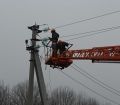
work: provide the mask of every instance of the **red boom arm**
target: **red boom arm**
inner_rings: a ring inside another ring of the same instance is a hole
[[[56,56],[55,57],[51,56],[49,57],[51,58],[47,59],[45,63],[48,65],[49,65],[54,68],[58,68],[62,69],[66,68],[72,64],[73,62],[73,60],[92,60],[94,62],[111,62],[115,63],[119,61],[120,63],[120,46],[109,46],[107,47],[97,47],[90,49],[74,50],[68,50],[64,52],[62,53],[64,54],[59,55],[59,54]]]
[[[81,59],[85,60],[83,59],[88,60],[95,60],[110,61],[120,61],[120,46],[110,46],[106,47],[97,47],[90,49],[75,50],[71,50],[65,51],[63,55],[61,56],[63,60],[64,59],[78,59],[79,60]],[[67,56],[64,56],[65,55]]]

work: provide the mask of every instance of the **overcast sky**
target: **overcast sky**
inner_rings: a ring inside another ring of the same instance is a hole
[[[38,25],[39,24],[47,24],[51,27],[55,27],[73,22],[93,17],[97,16],[114,11],[120,10],[120,0],[0,0],[0,37],[1,35],[0,42],[0,80],[4,80],[5,83],[13,86],[20,82],[24,81],[28,79],[29,67],[29,54],[26,50],[24,41],[31,38],[31,31],[27,29],[27,26],[33,25],[36,21]],[[89,73],[114,88],[120,91],[120,64],[92,64],[91,61],[75,61],[75,64],[84,69]],[[57,31],[60,35],[60,36],[64,35],[68,35],[68,36],[72,34],[85,32],[93,30],[99,30],[97,29],[107,28],[120,25],[120,13],[116,13],[111,15],[92,20],[80,23],[65,27],[57,29]],[[79,49],[90,48],[99,46],[103,46],[120,45],[120,29],[108,32],[99,34],[98,35],[69,41],[69,42],[74,44],[73,49]],[[86,94],[93,97],[97,97],[97,99],[103,102],[109,102],[91,92],[85,88],[74,82],[65,76],[59,71],[56,69],[51,69],[50,72],[48,66],[46,71],[44,70],[45,66],[44,64],[42,65],[44,73],[46,85],[49,90],[50,88],[50,83],[52,89],[61,86],[68,86],[76,91],[81,91]],[[79,80],[90,88],[111,99],[120,103],[119,97],[109,92],[86,78],[77,72],[72,69],[72,67],[67,68],[63,71],[68,74],[77,80]],[[41,34],[41,37],[51,36],[50,32],[49,33]],[[70,38],[67,37],[61,40],[66,40]],[[50,81],[49,79],[50,76]]]

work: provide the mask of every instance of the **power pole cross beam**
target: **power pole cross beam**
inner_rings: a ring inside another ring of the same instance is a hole
[[[33,105],[33,95],[34,79],[34,69],[35,69],[37,80],[38,85],[41,98],[41,101],[42,105],[47,105],[47,96],[45,84],[42,70],[41,63],[39,57],[39,52],[38,48],[40,47],[36,46],[37,37],[36,39],[36,36],[39,35],[37,34],[42,32],[42,30],[39,30],[39,25],[35,25],[37,24],[34,25],[27,28],[30,29],[32,32],[32,36],[31,43],[30,47],[27,43],[29,42],[26,40],[26,50],[30,51],[31,54],[30,63],[29,79],[29,84],[27,94],[27,99],[25,104],[28,105]]]

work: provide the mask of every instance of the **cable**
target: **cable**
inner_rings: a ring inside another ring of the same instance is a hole
[[[79,70],[76,69],[77,69],[72,66],[73,69],[88,78],[89,79],[100,86],[103,87],[105,89],[110,92],[116,94],[117,96],[120,96],[120,92],[113,88],[107,85],[94,77],[88,73],[86,72],[83,69],[79,68]],[[84,71],[84,73],[82,72],[81,71]],[[78,66],[76,65],[77,68]],[[80,72],[79,70],[81,70]],[[84,73],[86,73],[85,75]],[[86,74],[88,74],[86,75]],[[75,64],[74,64],[75,65]],[[113,91],[114,90],[114,91]]]
[[[81,35],[90,33],[103,31],[106,30],[110,30],[118,28],[120,28],[120,26],[115,26],[113,27],[105,28],[97,30],[88,31],[86,32],[80,33],[69,35],[61,36],[61,38],[64,37],[68,37]]]
[[[90,34],[81,36],[80,37],[72,38],[65,41],[68,41],[78,39],[80,38],[92,36],[98,34],[110,31],[115,30],[120,28],[120,26],[114,28],[113,29],[102,31]]]
[[[51,83],[52,85],[51,80],[50,69],[49,67],[49,83],[50,91],[50,95],[52,92],[52,90]]]
[[[48,76],[49,80],[48,83],[49,87],[50,91],[49,89],[51,95],[52,91],[52,89],[51,84],[52,84],[51,80],[50,69],[49,67],[48,71],[49,69],[48,74],[49,72]],[[46,63],[42,61],[44,60],[45,62],[45,58],[41,56],[40,57],[42,62],[44,63]],[[45,64],[45,66],[46,66],[46,65]],[[46,68],[45,69],[46,71]]]
[[[118,13],[120,12],[120,10],[116,11],[115,11],[107,13],[93,17],[81,20],[74,22],[73,22],[59,26],[55,27],[55,29],[64,27],[75,24],[82,22],[91,20],[102,17],[113,14]]]
[[[110,86],[99,80],[87,72],[86,71],[75,64],[74,64],[78,69],[79,67],[79,70],[83,71],[85,73],[96,80],[97,81],[104,85],[105,85],[110,88],[114,90],[115,91],[120,94],[120,91],[117,90]]]
[[[61,71],[63,74],[72,80],[80,85],[81,85],[89,90],[99,96],[107,100],[108,100],[114,104],[120,105],[120,104],[111,99],[108,98],[103,95],[102,95],[88,87],[79,81],[75,79],[69,75],[65,73],[62,71]]]
[[[111,101],[112,103],[120,105],[120,104],[119,104],[116,102],[102,95],[91,89],[79,81],[76,80],[70,76],[66,74],[62,71],[61,72],[63,73],[71,79],[76,82],[88,89],[98,95],[106,99],[107,100]],[[90,79],[90,78],[89,77],[89,79]]]

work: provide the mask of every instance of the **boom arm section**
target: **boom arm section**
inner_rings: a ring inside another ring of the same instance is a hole
[[[55,57],[51,56],[50,55],[49,59],[47,59],[45,63],[48,65],[50,65],[50,67],[63,69],[69,67],[73,62],[73,60],[92,60],[92,62],[99,63],[120,63],[120,46],[109,46],[105,47],[95,47],[91,49],[87,49],[75,50],[69,50],[65,51],[61,54],[59,54],[56,56]]]
[[[109,46],[105,47],[97,47],[90,49],[75,50],[71,50],[65,51],[61,57],[64,59],[68,59],[83,60],[91,60],[95,61],[93,60],[98,61],[120,61],[120,46]]]

